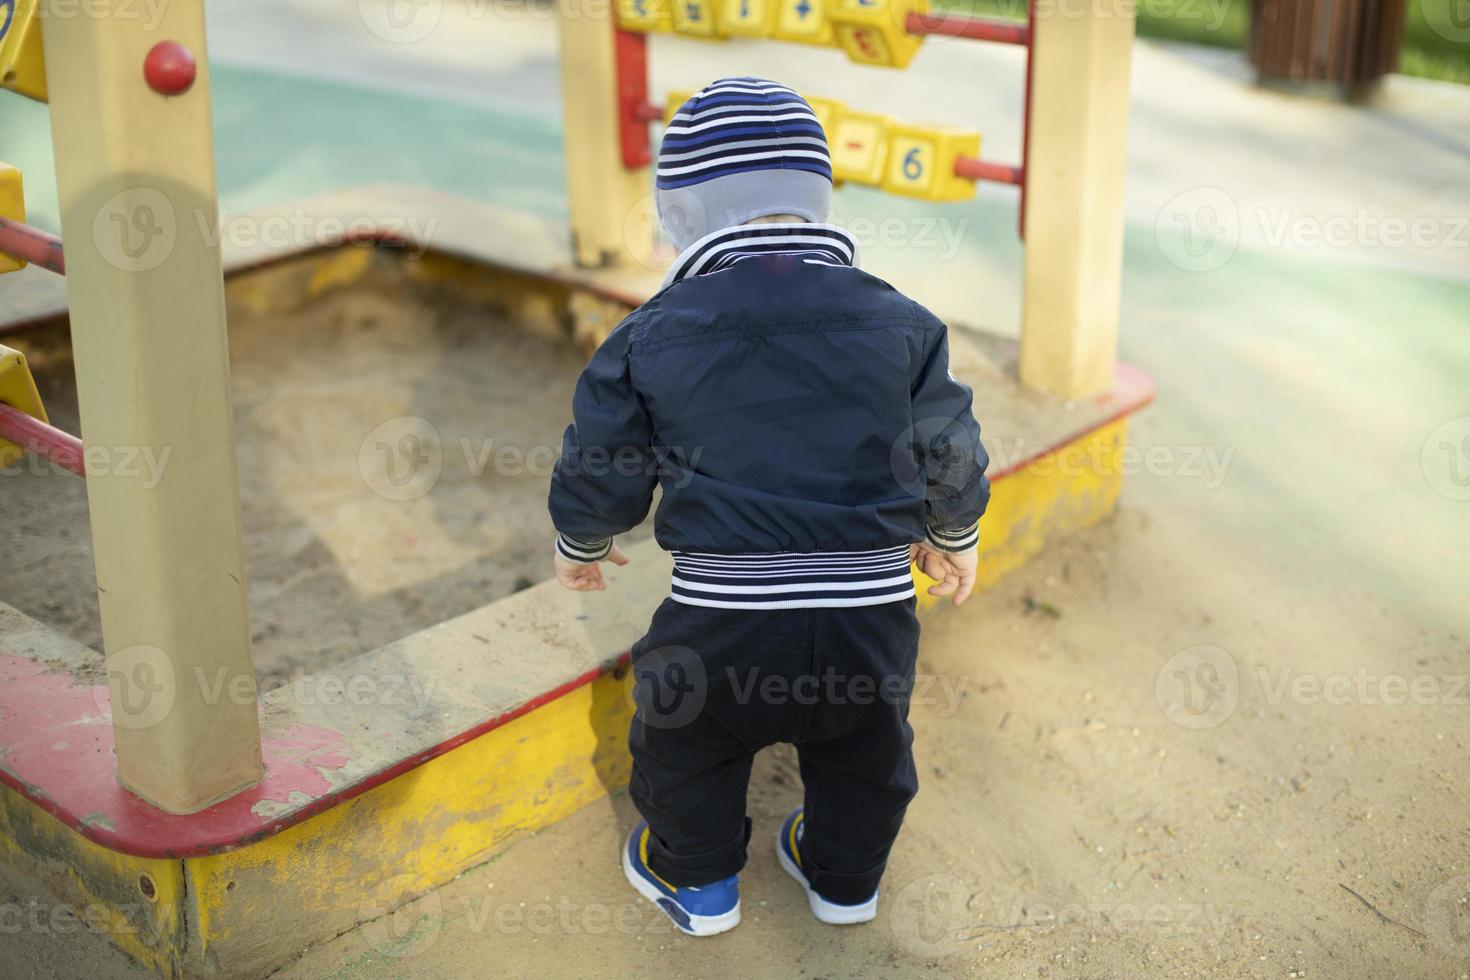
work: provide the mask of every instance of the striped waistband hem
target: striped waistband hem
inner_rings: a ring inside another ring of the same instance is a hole
[[[779,609],[849,607],[881,604],[905,599],[916,595],[909,560],[909,544],[852,552],[781,553],[725,555],[673,551],[674,569],[670,596],[677,602],[707,607]]]

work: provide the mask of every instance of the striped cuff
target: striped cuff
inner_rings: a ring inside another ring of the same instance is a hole
[[[571,538],[564,534],[559,533],[556,540],[556,551],[559,556],[570,562],[586,564],[602,561],[609,555],[612,545],[612,539],[608,538],[597,542],[582,542]]]
[[[931,525],[926,529],[926,541],[928,545],[940,551],[954,553],[968,551],[977,547],[978,541],[978,520],[966,528],[958,530],[947,530]]]

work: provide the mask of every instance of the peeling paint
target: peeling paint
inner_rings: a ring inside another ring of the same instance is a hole
[[[111,831],[116,831],[116,826],[114,822],[107,814],[96,811],[94,811],[81,818],[81,822],[85,825],[91,827],[97,827]]]

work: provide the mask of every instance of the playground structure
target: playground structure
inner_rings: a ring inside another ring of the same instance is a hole
[[[19,172],[0,166],[0,261],[33,264],[66,276],[84,442],[49,425],[22,354],[0,350],[0,463],[29,451],[83,476],[88,447],[172,446],[169,477],[154,488],[112,475],[86,477],[103,621],[107,685],[85,679],[93,653],[7,606],[0,616],[0,856],[48,877],[58,890],[118,909],[109,931],[126,952],[163,973],[253,974],[453,877],[517,833],[548,825],[625,781],[626,651],[667,584],[667,562],[648,544],[632,571],[612,571],[613,593],[596,606],[545,583],[368,654],[349,665],[352,673],[453,676],[456,692],[423,714],[296,703],[289,689],[254,695],[225,340],[224,267],[218,243],[208,76],[201,11],[169,8],[155,33],[78,17],[39,24],[33,3],[20,2],[0,50],[5,87],[51,104],[62,217],[61,239],[26,226]],[[1131,16],[1118,12],[1012,25],[929,13],[848,0],[806,42],[840,44],[857,60],[903,66],[926,32],[1027,46],[1026,152],[1016,166],[983,159],[977,133],[902,124],[819,98],[840,178],[935,202],[968,198],[977,179],[1018,185],[1026,256],[1022,342],[957,353],[955,371],[977,386],[977,412],[993,431],[1023,436],[1029,451],[997,473],[985,539],[982,586],[1027,560],[1053,535],[1093,523],[1111,510],[1121,485],[1118,455],[1129,415],[1152,397],[1148,378],[1114,361],[1121,254],[1121,194]],[[672,92],[662,108],[648,98],[645,39],[623,6],[619,28],[589,5],[560,19],[572,249],[563,260],[509,267],[511,285],[566,307],[574,336],[593,343],[642,298],[654,241],[628,235],[626,220],[649,190],[649,127],[680,103]],[[782,38],[790,5],[692,4],[642,28]],[[424,273],[451,285],[489,275],[483,244],[451,232],[434,240]],[[138,227],[165,210],[180,216],[163,251],[110,248],[111,225]],[[305,245],[270,259],[337,271],[336,282],[371,273],[370,265]],[[163,685],[165,708],[137,694]],[[220,682],[243,696],[209,698]]]

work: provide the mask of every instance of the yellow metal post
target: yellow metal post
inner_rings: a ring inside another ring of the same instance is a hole
[[[1082,398],[1108,389],[1113,384],[1122,265],[1124,188],[1130,64],[1135,9],[1133,0],[1098,0],[1080,5],[1038,5],[1031,53],[1030,113],[1026,173],[1025,267],[1020,373],[1023,383],[1062,398]]]
[[[257,781],[262,771],[250,639],[231,399],[202,3],[179,3],[160,6],[159,20],[106,16],[47,16],[43,33],[82,432],[87,448],[87,486],[120,782],[162,810],[192,813]],[[151,89],[143,71],[150,49],[164,39],[180,43],[197,59],[197,78],[172,96]]]
[[[574,258],[579,266],[595,267],[650,261],[656,228],[648,167],[629,169],[623,165],[620,146],[613,16],[609,4],[595,0],[568,0],[559,17],[560,59],[568,201]]]

